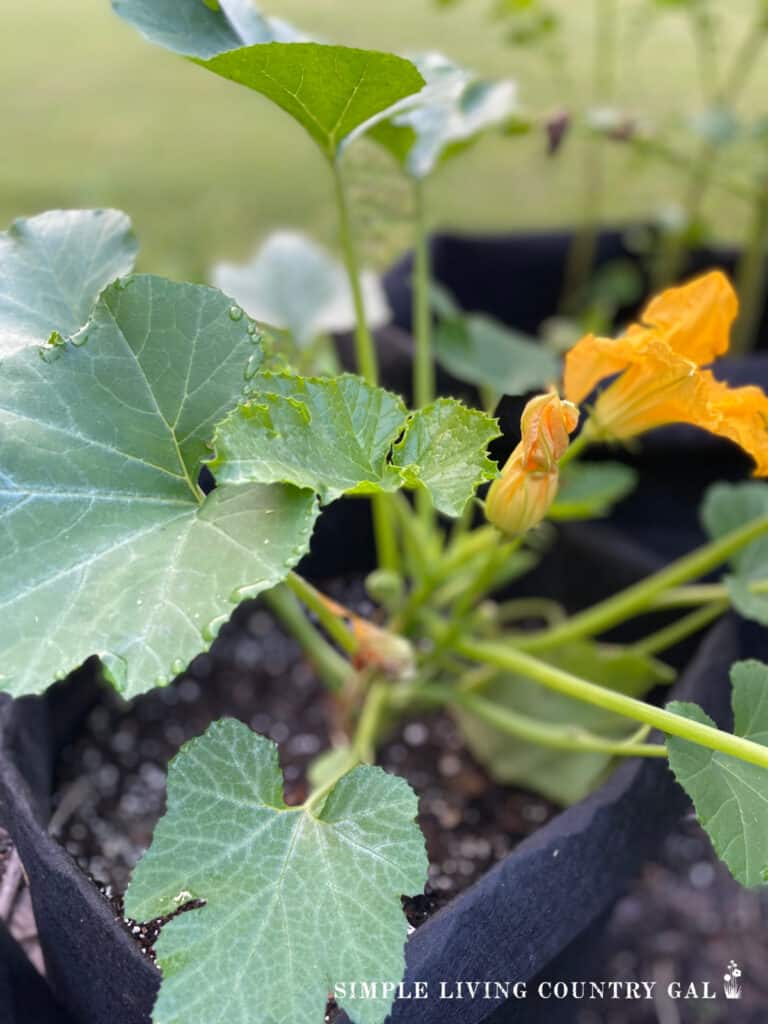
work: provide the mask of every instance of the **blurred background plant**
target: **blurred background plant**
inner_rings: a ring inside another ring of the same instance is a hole
[[[511,139],[492,132],[467,154],[437,171],[429,185],[429,224],[479,230],[577,225],[564,296],[565,311],[588,309],[598,327],[636,286],[622,267],[594,277],[591,272],[595,232],[600,225],[636,221],[659,227],[650,252],[657,284],[676,276],[689,245],[715,239],[747,248],[739,275],[745,309],[739,342],[745,345],[764,295],[763,255],[768,241],[768,125],[762,104],[768,73],[760,60],[768,33],[767,0],[579,0],[392,0],[387,4],[271,0],[268,11],[332,41],[412,52],[439,51],[482,75],[515,78],[524,109],[542,128]],[[330,186],[325,175],[305,173],[316,157],[308,140],[281,112],[166,55],[155,54],[101,2],[32,0],[4,9],[0,49],[0,118],[6,143],[0,169],[0,222],[55,206],[115,206],[130,210],[144,242],[142,263],[182,279],[205,280],[217,260],[244,262],[259,242],[277,228],[300,228],[328,245],[336,241]],[[371,145],[351,149],[348,172],[361,223],[385,224],[364,255],[367,265],[379,270],[411,242],[412,197],[391,160]]]

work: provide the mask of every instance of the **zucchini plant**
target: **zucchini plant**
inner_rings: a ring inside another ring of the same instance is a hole
[[[648,702],[650,691],[675,677],[662,654],[730,609],[768,624],[768,486],[759,482],[717,485],[703,503],[708,544],[597,605],[570,616],[548,598],[504,601],[505,586],[532,568],[549,538],[544,520],[597,517],[634,489],[634,474],[621,464],[584,460],[590,444],[627,442],[664,423],[687,422],[728,438],[754,457],[756,476],[768,475],[768,398],[756,387],[728,388],[707,367],[726,350],[738,303],[731,284],[717,271],[660,295],[620,339],[584,337],[564,359],[516,337],[510,364],[501,327],[463,315],[450,298],[431,290],[425,194],[431,175],[486,131],[519,129],[516,93],[510,83],[487,83],[437,57],[417,59],[314,42],[241,0],[114,0],[114,9],[151,39],[280,105],[314,139],[329,169],[337,204],[345,275],[305,240],[288,239],[292,295],[279,269],[286,238],[265,248],[252,266],[216,272],[220,284],[239,294],[132,273],[137,248],[127,217],[112,211],[56,211],[16,223],[0,240],[0,587],[3,689],[16,697],[39,693],[96,654],[108,679],[126,699],[166,684],[213,641],[236,604],[260,595],[303,646],[348,724],[348,741],[317,761],[306,803],[287,806],[275,744],[233,721],[220,721],[183,748],[168,770],[168,808],[126,894],[126,913],[139,920],[171,916],[156,945],[163,977],[154,1024],[254,1021],[317,1024],[335,984],[352,979],[380,984],[351,1010],[358,1024],[382,1023],[403,973],[407,927],[400,896],[422,890],[428,867],[412,789],[375,766],[377,745],[395,718],[446,707],[489,772],[569,804],[592,790],[622,757],[667,758],[724,861],[743,885],[760,885],[768,864],[768,667],[752,661],[733,666],[734,732],[721,731],[697,706]],[[380,385],[371,325],[382,318],[375,283],[364,288],[343,172],[344,151],[364,135],[391,152],[416,189],[414,409]],[[334,602],[297,571],[324,508],[345,494],[372,502],[378,565],[366,582],[379,611],[369,620]],[[539,391],[523,411],[520,443],[501,469],[488,455],[499,430],[492,411],[501,393]],[[485,409],[434,395],[435,359],[442,351],[452,372],[481,387]],[[339,373],[328,331],[354,314],[358,373]],[[624,646],[601,639],[612,627],[661,609],[673,618]],[[308,351],[320,338],[326,370],[303,376]],[[433,303],[451,340],[433,344]],[[731,566],[720,582],[695,583],[722,566]]]

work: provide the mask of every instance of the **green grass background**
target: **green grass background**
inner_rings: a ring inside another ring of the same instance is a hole
[[[201,279],[216,258],[242,258],[259,238],[279,225],[303,226],[332,242],[334,233],[327,171],[300,128],[259,96],[219,79],[148,43],[111,13],[108,0],[13,0],[0,11],[0,121],[3,142],[0,160],[0,223],[56,206],[117,206],[132,215],[142,242],[142,268],[176,277]],[[545,111],[587,94],[593,66],[592,19],[594,0],[552,0],[565,18],[572,80],[566,89],[547,65],[530,53],[505,47],[485,14],[490,0],[471,0],[443,14],[428,0],[271,0],[268,10],[339,43],[402,50],[438,49],[488,74],[511,74],[519,80],[522,99],[532,111]],[[442,173],[431,188],[434,219],[439,226],[501,230],[518,226],[566,224],[576,216],[583,174],[579,147],[571,146],[562,159],[547,161],[539,136],[512,140],[490,139]],[[623,21],[619,100],[629,108],[665,122],[702,104],[694,54],[683,17],[670,13],[649,28],[642,11],[648,0],[619,0]],[[612,153],[607,217],[615,220],[643,214],[679,198],[682,181],[670,168],[646,166],[623,150]],[[351,168],[357,182],[367,185],[369,207],[376,195],[384,214],[404,197],[378,159],[358,155]],[[756,0],[720,2],[722,54],[729,52],[746,29]],[[743,204],[717,195],[710,211],[721,234],[733,238],[746,222]],[[768,83],[768,72],[761,68],[744,99],[745,110],[759,111]]]

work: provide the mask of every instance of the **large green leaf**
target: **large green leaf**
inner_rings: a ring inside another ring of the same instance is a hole
[[[224,292],[230,295],[255,319],[290,332],[299,347],[303,349],[319,336],[331,332],[349,331],[355,327],[355,308],[348,277],[344,268],[324,249],[307,236],[297,232],[281,231],[270,236],[245,266],[222,262],[214,268],[213,283]],[[380,327],[388,321],[390,314],[384,292],[377,275],[365,272],[361,277],[367,321],[370,327]]]
[[[395,447],[392,463],[401,469],[404,481],[414,487],[422,485],[428,490],[437,509],[447,515],[456,517],[461,515],[467,503],[479,485],[498,475],[498,467],[487,455],[488,444],[500,434],[496,420],[476,410],[469,409],[453,399],[440,399],[431,405],[414,413],[402,438]]]
[[[360,133],[368,132],[375,140],[388,149],[408,173],[419,179],[426,178],[451,157],[471,146],[485,133],[519,122],[520,117],[516,82],[509,80],[484,80],[436,52],[413,57],[413,61],[427,84],[421,92],[398,103],[390,110],[382,112],[360,128]]]
[[[487,445],[498,433],[496,421],[447,398],[410,416],[400,398],[351,374],[332,378],[304,378],[286,374],[260,373],[253,382],[250,400],[233,411],[218,427],[214,440],[216,454],[210,465],[220,481],[234,484],[283,482],[314,489],[326,503],[344,494],[367,494],[423,485],[428,489],[438,510],[458,516],[480,482],[496,474],[496,467],[486,456]]]
[[[145,920],[165,915],[194,898],[205,900],[205,907],[178,916],[165,926],[156,947],[164,982],[152,1017],[156,1024],[318,1024],[333,985],[353,980],[398,983],[404,972],[404,946],[407,928],[400,897],[422,891],[427,871],[424,842],[415,821],[418,801],[406,782],[371,766],[359,767],[341,779],[317,805],[306,809],[284,805],[277,746],[236,721],[216,722],[204,736],[187,743],[170,767],[168,783],[168,812],[156,828],[152,847],[135,870],[125,906],[132,917]],[[379,995],[346,1006],[357,1024],[383,1024],[393,998]]]
[[[737,880],[747,887],[763,884],[768,876],[768,771],[739,759],[674,736],[667,736],[670,765],[676,777],[693,801],[699,820],[711,838],[715,850]],[[768,746],[768,666],[755,660],[734,664],[731,673],[733,688],[734,734]],[[711,718],[695,703],[672,702],[668,709],[702,724],[716,726]]]
[[[313,495],[290,488],[221,488],[204,500],[197,486],[198,473],[216,422],[239,400],[248,366],[261,358],[259,336],[242,311],[216,290],[137,276],[118,281],[104,292],[89,322],[72,341],[47,348],[45,363],[36,348],[23,349],[0,364],[0,527],[0,646],[3,650],[0,685],[15,694],[38,692],[93,654],[99,654],[115,684],[130,696],[164,682],[212,639],[217,623],[241,596],[241,587],[254,594],[277,583],[307,548],[316,511]]]
[[[151,0],[112,0],[112,7],[119,16],[139,29],[147,39],[182,55],[204,59],[239,47],[276,41],[290,42],[300,37],[293,28],[280,20],[262,15],[249,0]]]
[[[470,384],[490,390],[493,394],[520,395],[549,386],[560,377],[560,362],[555,354],[536,341],[482,314],[462,314],[453,304],[447,305],[448,298],[443,292],[435,292],[441,319],[434,332],[435,355],[439,363],[456,378]]]
[[[638,475],[632,468],[621,463],[607,461],[599,463],[574,462],[564,468],[556,500],[548,514],[549,518],[559,520],[593,518],[606,515],[612,506],[632,492],[637,483]]]
[[[7,233],[0,234],[0,358],[22,347],[46,341],[54,330],[67,335],[75,333],[86,321],[100,293],[107,284],[132,270],[137,250],[137,244],[128,219],[124,214],[111,210],[51,211],[29,219],[16,221]]]
[[[425,82],[412,62],[388,53],[312,43],[270,43],[235,50],[198,62],[217,74],[262,93],[287,112],[305,128],[329,159],[335,160],[340,146],[348,135],[379,112],[421,89]]]
[[[702,521],[711,538],[716,539],[750,521],[768,515],[768,485],[756,482],[738,484],[716,484],[708,490],[702,508]],[[768,626],[768,593],[753,593],[751,585],[758,582],[768,583],[768,540],[763,536],[735,554],[730,561],[734,572],[724,578],[734,608],[745,617]]]
[[[512,737],[462,708],[456,714],[469,747],[494,778],[505,784],[523,785],[558,803],[571,805],[589,794],[603,779],[613,760],[610,754],[571,751],[544,746],[523,738]],[[634,731],[626,719],[568,698],[518,676],[501,674],[481,695],[514,714],[537,722],[587,731],[618,743]],[[570,644],[547,657],[551,663],[606,687],[637,697],[643,696],[657,683],[671,681],[671,670],[651,658],[633,652],[580,641]]]

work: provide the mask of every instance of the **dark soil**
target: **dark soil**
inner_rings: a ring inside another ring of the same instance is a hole
[[[60,839],[84,870],[109,889],[117,915],[133,865],[150,842],[155,823],[164,810],[166,764],[182,744],[222,716],[235,716],[279,744],[288,803],[300,802],[307,794],[306,771],[313,758],[332,744],[330,702],[297,647],[259,606],[252,604],[240,608],[209,653],[200,657],[169,687],[125,704],[107,689],[75,743],[63,752],[58,768],[56,800]],[[717,861],[696,822],[683,822],[612,915],[603,962],[605,979],[659,979],[659,989],[672,977],[686,983],[706,978],[719,983],[729,960],[738,960],[743,970],[744,996],[740,1003],[715,1002],[594,1005],[579,1014],[577,1024],[718,1024],[722,1021],[756,1024],[768,1020],[768,977],[764,967],[768,953],[768,896],[742,890]],[[495,785],[464,748],[451,719],[441,714],[400,725],[380,750],[380,762],[387,770],[406,777],[420,795],[420,823],[426,836],[431,869],[427,894],[403,901],[411,926],[418,926],[556,812],[551,804],[526,792]],[[150,957],[161,922],[128,922],[127,927]],[[370,610],[345,587],[333,594],[364,612]]]

